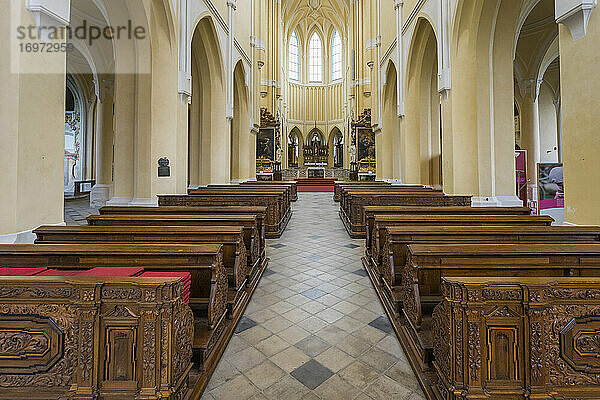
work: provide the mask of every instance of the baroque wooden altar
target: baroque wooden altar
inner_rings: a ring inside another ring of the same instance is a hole
[[[276,117],[271,114],[266,108],[262,108],[261,113],[260,122],[261,122],[256,144],[256,167],[257,171],[261,171],[268,172],[264,168],[269,164],[270,170],[269,174],[274,172],[275,164],[280,163],[281,151],[281,137],[280,130],[281,124]]]
[[[356,172],[360,172],[364,173],[369,172],[376,172],[376,162],[375,139],[375,135],[372,128],[371,119],[371,109],[365,109],[358,119],[351,123],[351,146],[354,146],[356,153]]]

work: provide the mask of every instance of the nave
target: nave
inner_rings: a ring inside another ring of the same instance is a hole
[[[364,241],[349,238],[337,214],[338,210],[329,193],[299,193],[299,200],[295,205],[293,217],[281,238],[268,241],[269,265],[230,343],[208,385],[203,399],[378,399],[424,400],[422,392],[384,312],[360,260],[364,250]]]
[[[339,217],[337,204],[332,201],[331,193],[299,193],[290,222],[281,238],[268,240],[267,251],[270,262],[253,296],[204,392],[202,399],[381,399],[397,399],[420,400],[425,398],[371,284],[361,260],[365,250],[364,240],[350,240]],[[82,225],[90,212],[95,213],[85,201],[69,201],[65,207],[65,219],[69,225]]]

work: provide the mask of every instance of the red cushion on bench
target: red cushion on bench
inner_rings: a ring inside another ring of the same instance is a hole
[[[111,277],[133,277],[138,276],[144,272],[143,267],[97,267],[90,270],[84,271],[80,271],[79,277],[80,276]]]
[[[78,276],[78,275],[81,271],[72,270],[64,271],[52,269],[48,269],[36,275],[37,276],[62,277],[60,276]]]
[[[0,276],[32,276],[38,274],[48,269],[45,267],[23,268],[0,267]]]
[[[40,276],[54,276],[58,277],[63,276],[82,276],[105,277],[126,277],[137,276],[143,272],[143,267],[97,267],[89,270],[66,270],[68,271],[49,269],[37,275]]]
[[[189,303],[191,282],[191,274],[188,272],[179,272],[175,271],[171,272],[167,271],[144,271],[139,277],[179,277],[183,278],[183,284],[184,286],[182,290],[182,294],[184,299],[184,302]]]

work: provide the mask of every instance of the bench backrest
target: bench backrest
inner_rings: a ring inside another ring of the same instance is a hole
[[[216,324],[226,312],[226,306],[228,286],[226,272],[223,263],[223,252],[221,244],[184,245],[178,244],[88,244],[84,246],[76,244],[37,244],[33,245],[0,245],[0,267],[27,267],[42,266],[56,269],[73,270],[88,269],[100,266],[122,267],[131,266],[142,266],[145,270],[170,272],[175,271],[190,272],[192,276],[190,304],[194,310],[195,299],[208,299],[207,320],[210,325]]]

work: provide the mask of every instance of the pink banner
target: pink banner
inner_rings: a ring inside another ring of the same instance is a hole
[[[551,199],[541,200],[540,203],[540,210],[550,209],[557,208],[564,208],[564,198],[559,198],[557,199]]]

